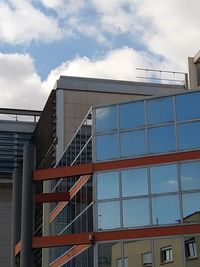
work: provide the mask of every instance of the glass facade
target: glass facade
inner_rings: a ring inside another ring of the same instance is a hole
[[[94,232],[101,233],[105,231],[125,230],[155,229],[163,227],[192,225],[200,222],[200,160],[185,160],[175,161],[173,158],[171,162],[155,164],[142,165],[134,167],[115,169],[115,164],[113,170],[95,172],[76,194],[51,223],[52,235],[58,235],[71,233]],[[103,166],[105,162],[120,159],[150,157],[155,155],[172,154],[185,151],[200,150],[200,97],[200,93],[197,91],[189,93],[107,106],[93,109],[92,123],[80,128],[57,166],[75,165],[93,162]],[[200,247],[200,236],[196,234],[191,235],[152,237],[116,241],[98,242],[63,266],[70,267],[76,267],[80,266],[89,267],[160,267],[166,264],[170,267],[195,267],[199,265]],[[79,180],[81,176],[56,181],[51,191],[69,191]],[[72,247],[65,247],[58,249],[52,249],[51,256],[51,263]],[[108,167],[112,169],[112,161]]]
[[[198,91],[172,96],[137,101],[130,103],[120,104],[94,109],[95,124],[94,131],[94,142],[95,146],[93,156],[94,161],[101,161],[112,160],[121,158],[145,156],[155,154],[162,154],[176,152],[186,150],[200,149],[200,139],[198,138],[200,134],[200,109],[199,105],[200,101],[200,92]]]
[[[192,222],[200,221],[198,217],[194,216],[195,212],[200,212],[200,190],[199,175],[200,161],[185,161],[177,163],[152,166],[140,168],[124,169],[118,171],[97,173],[96,178],[97,189],[96,202],[98,207],[97,212],[97,230],[123,228],[131,228],[144,226],[165,225],[185,223],[185,220]],[[116,220],[111,220],[113,215]],[[118,215],[120,218],[116,219]],[[190,183],[194,180],[194,183]]]
[[[124,240],[120,242],[98,243],[98,267],[111,267],[115,266],[134,267],[159,267],[163,266],[176,267],[195,267],[199,266],[200,246],[200,235],[176,237],[174,235],[173,237],[133,240],[130,241]]]

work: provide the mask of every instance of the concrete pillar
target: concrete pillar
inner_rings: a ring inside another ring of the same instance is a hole
[[[22,192],[22,210],[21,233],[21,240],[22,246],[20,258],[20,267],[31,267],[33,266],[32,243],[34,219],[34,192],[32,176],[32,172],[35,168],[35,149],[34,145],[30,144],[24,146],[23,157],[23,169]]]
[[[15,252],[15,245],[20,241],[21,233],[21,208],[22,188],[22,171],[20,170],[14,170],[13,175],[12,197],[12,216],[11,235],[11,267],[17,267],[16,259],[14,254]]]

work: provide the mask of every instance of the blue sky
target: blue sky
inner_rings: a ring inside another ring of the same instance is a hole
[[[137,67],[162,69],[166,70],[187,71],[187,56],[193,56],[199,49],[199,33],[200,17],[198,13],[200,6],[199,0],[171,0],[165,1],[159,0],[51,0],[0,0],[0,107],[32,108],[42,108],[56,80],[61,75],[68,75],[88,77],[109,78],[137,81]]]

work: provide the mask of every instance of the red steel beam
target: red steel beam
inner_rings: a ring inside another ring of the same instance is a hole
[[[41,203],[56,202],[65,201],[69,201],[70,197],[70,193],[68,192],[57,192],[55,193],[43,193],[45,194],[40,193],[36,194],[35,197],[35,202],[37,203]]]
[[[69,191],[69,196],[70,194],[69,200],[71,200],[75,195],[83,186],[89,179],[91,175],[83,175],[85,176],[81,176],[71,189]],[[51,213],[50,216],[50,222],[52,222],[56,217],[68,203],[70,201],[63,201],[65,202],[60,202],[54,209]]]
[[[42,248],[55,247],[69,245],[92,244],[96,242],[104,241],[121,240],[133,239],[138,238],[148,238],[166,236],[174,236],[181,235],[196,234],[200,233],[200,224],[192,224],[190,225],[183,225],[165,226],[137,229],[122,230],[97,232],[93,233],[91,232],[71,234],[56,236],[34,237],[32,244],[33,248]]]
[[[73,234],[69,234],[57,236],[53,236],[33,237],[32,242],[32,248],[46,248],[63,246],[72,245],[89,245],[102,241],[112,241],[133,239],[158,237],[184,235],[191,235],[200,233],[200,224],[189,224],[185,225],[163,226],[152,227],[150,228],[134,229],[124,230],[108,231],[94,232],[96,233],[90,232],[79,233]],[[15,256],[19,253],[21,249],[21,240],[15,247]]]
[[[94,234],[91,232],[83,232],[85,233],[65,234],[67,235],[52,236],[34,237],[32,241],[32,248],[46,248],[63,246],[72,245],[91,244],[95,243],[94,242]]]
[[[87,164],[78,165],[63,167],[53,168],[49,169],[37,170],[33,172],[33,180],[36,181],[48,180],[53,179],[73,176],[80,175],[92,174],[94,172],[108,170],[124,168],[146,166],[156,164],[167,163],[185,160],[200,159],[200,149],[195,151],[187,151],[161,155],[147,156],[142,157],[138,158],[126,159],[115,160],[115,161],[102,162]]]
[[[22,243],[21,245],[21,240],[16,244],[15,249],[15,256],[19,255],[17,254],[21,251]]]
[[[93,173],[93,164],[85,164],[81,165],[76,165],[64,167],[61,167],[46,169],[37,170],[33,172],[33,180],[36,181],[41,181],[53,179],[68,177],[73,176],[90,174]]]
[[[81,253],[90,247],[92,245],[88,245],[87,244],[83,245],[77,245],[73,247],[49,265],[49,267],[58,267],[62,266],[68,262]]]

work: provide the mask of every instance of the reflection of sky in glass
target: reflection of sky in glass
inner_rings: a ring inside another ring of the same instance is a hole
[[[171,196],[153,197],[152,200],[152,204],[153,224],[155,224],[153,225],[178,223],[178,220],[180,220],[179,200],[179,199],[177,195],[169,195]]]
[[[178,185],[177,172],[177,168],[176,164],[171,164],[173,165],[167,165],[152,167],[150,168],[151,184],[151,192],[153,193],[172,192],[178,191]]]
[[[149,202],[147,198],[143,198],[145,199],[140,199],[124,200],[123,203],[123,227],[132,227],[149,225]]]
[[[199,106],[200,100],[200,92],[193,92],[193,93],[178,95],[176,97],[176,106],[177,120],[180,121],[191,119],[198,118],[200,117],[200,104]]]
[[[105,107],[96,109],[96,132],[104,132],[113,130],[117,128],[117,106],[112,106],[108,107]]]
[[[181,180],[182,190],[186,190],[199,189],[200,187],[200,162],[198,161],[194,161],[196,162],[181,163],[180,166],[180,170]]]
[[[119,172],[108,172],[104,173],[98,173],[97,176],[97,193],[98,199],[115,198],[119,197]]]
[[[192,214],[197,211],[200,211],[200,194],[199,192],[197,193],[183,194],[183,216],[185,217]]]
[[[189,149],[196,149],[200,147],[200,122],[195,122],[191,123],[187,123],[178,125],[178,134],[179,148],[180,150]]]
[[[133,156],[142,155],[146,154],[145,138],[145,134],[144,130],[138,130],[134,131],[124,132],[120,134],[121,153],[121,156],[124,157]]]
[[[126,197],[129,196],[143,195],[148,194],[148,190],[147,173],[147,169],[143,168],[139,169],[135,169],[122,171],[121,176],[122,174],[122,196]]]
[[[96,159],[99,160],[104,160],[117,158],[119,153],[118,154],[119,149],[118,148],[118,143],[117,134],[110,134],[108,135],[96,136]]]
[[[149,136],[149,153],[160,153],[164,152],[175,151],[176,149],[175,135],[175,131],[174,126],[163,126],[165,127],[151,128],[148,130]]]
[[[144,101],[140,102],[138,102],[125,104],[119,105],[120,115],[120,126],[121,130],[123,127],[124,129],[131,128],[140,127],[144,125]]]
[[[172,97],[165,97],[165,98],[149,100],[147,100],[147,110],[148,124],[158,124],[166,122],[170,122],[173,121],[173,101]]]
[[[111,201],[109,202],[103,202],[98,204],[98,229],[110,229],[119,228],[120,226],[120,208],[119,201]]]

